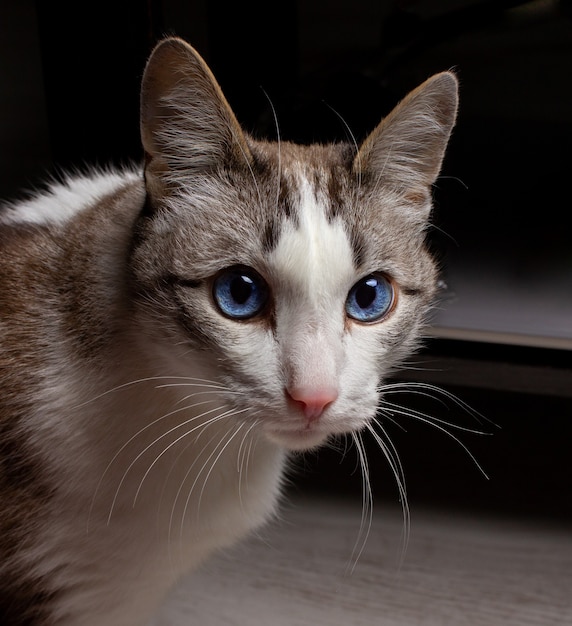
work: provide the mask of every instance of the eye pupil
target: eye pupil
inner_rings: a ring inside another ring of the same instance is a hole
[[[367,280],[361,285],[356,289],[355,298],[357,304],[360,308],[364,309],[372,305],[376,297],[376,291],[377,281],[372,278]]]
[[[237,304],[245,304],[251,296],[253,289],[253,281],[246,275],[235,276],[230,285],[230,292],[232,297]]]
[[[383,319],[392,308],[394,301],[394,290],[390,281],[383,274],[375,274],[366,277],[356,283],[349,292],[346,302],[346,312],[349,317],[357,321],[364,322],[374,322]]]

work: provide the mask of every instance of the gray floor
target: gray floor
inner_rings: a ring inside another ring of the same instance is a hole
[[[491,518],[476,519],[443,512],[413,511],[410,541],[401,566],[402,522],[399,510],[377,507],[368,540],[357,563],[352,562],[352,551],[359,534],[361,515],[359,502],[350,503],[345,500],[314,501],[305,500],[292,503],[285,508],[283,519],[228,553],[216,558],[182,584],[172,596],[154,624],[164,626],[199,624],[203,626],[234,625],[238,626],[367,625],[401,626],[428,625],[515,626],[572,625],[572,536],[562,528]]]

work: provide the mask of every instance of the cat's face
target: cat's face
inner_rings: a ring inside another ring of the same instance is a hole
[[[140,290],[140,312],[156,340],[171,348],[183,371],[191,371],[198,358],[224,386],[225,403],[237,409],[270,439],[290,449],[304,449],[321,443],[332,434],[359,430],[375,415],[382,379],[413,349],[436,288],[436,269],[423,243],[430,205],[429,187],[437,174],[456,111],[456,85],[450,74],[441,75],[412,94],[359,148],[346,145],[306,147],[253,141],[241,131],[216,84],[197,54],[180,41],[169,42],[152,57],[144,79],[142,132],[147,155],[148,208],[139,221],[132,265]]]

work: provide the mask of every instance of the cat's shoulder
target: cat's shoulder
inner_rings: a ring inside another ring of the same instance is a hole
[[[48,183],[42,191],[37,191],[27,198],[16,202],[6,203],[0,207],[0,225],[34,225],[39,226],[58,225],[66,222],[95,204],[107,196],[112,195],[126,186],[132,185],[142,181],[142,170],[136,167],[120,169],[92,169],[83,173],[65,175],[61,181]]]

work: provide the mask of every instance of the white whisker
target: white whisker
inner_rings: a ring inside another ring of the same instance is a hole
[[[359,191],[361,187],[362,179],[362,169],[361,156],[358,143],[355,136],[347,122],[340,113],[329,104],[325,103],[328,108],[335,114],[342,123],[346,131],[351,139],[352,144],[355,150],[356,159],[357,163],[358,183],[356,193],[356,198],[359,194]]]
[[[276,130],[277,156],[277,179],[276,202],[276,206],[279,206],[281,183],[281,141],[280,130],[276,110],[272,101],[267,92],[263,88],[262,90],[265,96],[269,103],[272,112]]]
[[[244,422],[240,422],[235,431],[222,448],[215,458],[213,462],[204,479],[202,487],[199,496],[197,507],[197,513],[199,513],[203,496],[209,477],[210,477],[215,466],[222,455],[236,436],[244,426]],[[185,512],[183,513],[183,517],[185,516],[186,508],[185,506]]]
[[[192,445],[196,444],[198,438],[192,439],[183,446],[171,464],[169,471],[165,477],[162,488],[157,507],[157,515],[159,516],[161,511],[164,498],[166,490],[170,482],[171,477],[178,463],[181,458],[187,451]],[[216,433],[214,436],[216,437]]]
[[[352,202],[355,212],[359,214],[360,193],[362,189],[363,170],[361,152],[359,148],[359,145],[354,134],[349,125],[342,115],[328,103],[325,103],[328,108],[336,115],[343,125],[347,134],[350,138],[355,152],[355,161],[357,173],[357,184],[352,193]]]
[[[239,431],[244,425],[244,423],[240,423],[235,431],[230,437],[226,443],[224,443],[224,437],[220,439],[203,464],[199,471],[198,471],[187,495],[181,516],[181,520],[179,536],[179,541],[182,549],[183,543],[184,523],[187,513],[189,504],[193,493],[201,475],[205,470],[210,460],[216,455],[216,456],[207,474],[200,493],[196,510],[197,520],[200,513],[200,505],[205,486],[214,466],[228,445]],[[177,493],[174,504],[175,506],[183,486],[190,473],[190,469],[186,474]],[[222,449],[217,454],[220,447]]]
[[[399,499],[402,507],[403,523],[403,533],[402,548],[400,560],[400,567],[403,563],[409,542],[410,528],[410,512],[406,488],[405,475],[398,452],[388,434],[378,420],[374,418],[373,423],[367,425],[367,429],[371,434],[387,460],[395,478],[399,494]],[[374,424],[380,429],[381,434],[375,431]]]
[[[248,429],[244,435],[238,450],[237,459],[237,463],[236,467],[239,474],[243,467],[244,462],[244,458],[246,454],[245,445],[246,439],[248,435],[260,422],[260,420],[255,420]]]
[[[77,405],[72,408],[81,408],[106,396],[124,389],[140,384],[163,380],[183,380],[192,381],[198,385],[196,386],[201,386],[203,383],[209,385],[217,385],[216,381],[205,379],[195,378],[183,376],[154,376],[137,379],[118,385],[99,394]],[[154,388],[158,389],[168,385],[159,385]]]
[[[96,486],[91,502],[88,517],[86,532],[89,532],[89,526],[91,517],[97,496],[100,490],[105,477],[118,458],[133,441],[153,426],[179,412],[191,409],[213,401],[209,400],[178,408],[163,415],[148,423],[128,439],[117,451],[107,465],[102,474]],[[161,436],[163,436],[193,420],[198,419],[219,409],[216,408],[212,409],[176,426]],[[133,462],[129,467],[127,472],[132,466],[144,452],[142,452]],[[126,474],[122,477],[121,485],[125,478]]]
[[[207,420],[207,422],[198,425],[187,431],[178,437],[167,446],[163,450],[153,461],[145,472],[141,480],[134,497],[133,506],[135,506],[138,497],[143,484],[152,469],[164,454],[180,441],[185,438],[198,429],[223,419],[231,415],[234,416],[249,410],[247,409],[236,410],[234,409],[229,409],[221,414]],[[162,435],[146,447],[144,451],[140,453],[139,457],[166,435],[176,429],[174,428]],[[187,420],[187,424],[192,420]]]
[[[137,462],[150,448],[173,432],[185,426],[190,423],[203,418],[207,415],[216,411],[220,410],[220,407],[216,407],[184,421],[169,429],[156,438],[149,444],[134,458],[125,471],[116,489],[109,514],[107,523],[109,524],[111,519],[113,510],[121,488],[125,481],[129,472]],[[179,439],[183,438],[192,432],[222,418],[218,415],[200,424],[184,434]],[[192,409],[194,405],[183,407],[169,413],[156,421],[158,421],[177,412]],[[140,431],[136,436],[138,436],[146,427]],[[135,439],[135,436],[130,439]],[[125,448],[126,443],[123,448]],[[114,459],[118,456],[116,455]]]
[[[437,180],[452,180],[460,184],[465,190],[469,190],[469,186],[461,179],[459,177],[448,175],[440,175]]]
[[[482,432],[457,426],[432,417],[411,409],[406,409],[392,404],[390,409],[391,413],[414,419],[426,424],[445,434],[454,441],[462,448],[485,478],[489,478],[485,471],[476,458],[465,444],[456,436],[445,428],[442,424],[454,427],[464,431],[476,434],[488,434]]]
[[[249,436],[253,429],[259,424],[259,420],[256,420],[247,430],[244,434],[240,444],[237,456],[237,471],[239,475],[238,486],[238,495],[241,508],[244,510],[242,495],[242,488],[243,482],[248,487],[248,471],[251,455],[253,442],[253,438]],[[248,447],[244,444],[248,438]]]
[[[177,387],[189,387],[194,386],[203,388],[208,389],[212,389],[220,391],[226,391],[226,387],[224,385],[217,383],[213,381],[206,381],[202,383],[172,383],[157,385],[156,389],[172,388]]]
[[[405,408],[400,405],[386,401],[384,401],[380,410],[383,415],[388,416],[392,413],[403,415],[408,414],[406,415],[412,418],[419,418],[424,421],[452,428],[469,433],[483,435],[488,435],[489,433],[450,422],[424,413],[415,409],[409,407]]]
[[[123,451],[138,437],[150,428],[165,419],[181,411],[188,410],[209,402],[211,400],[176,409],[161,416],[150,422],[140,429],[125,442],[114,455],[107,465],[101,476],[97,484],[90,507],[90,512],[88,518],[88,532],[89,530],[89,518],[91,515],[96,498],[105,477],[112,466]],[[218,409],[215,408],[196,417],[201,417]],[[184,425],[186,422],[180,425],[180,426]]]
[[[437,401],[441,401],[440,396],[456,405],[465,411],[465,412],[478,421],[484,421],[494,426],[497,426],[487,418],[452,393],[442,388],[428,383],[416,382],[398,382],[382,385],[378,390],[385,393],[413,393],[417,395],[423,395]]]
[[[373,514],[373,499],[370,480],[369,468],[364,443],[360,432],[354,432],[350,434],[355,444],[361,469],[362,483],[362,514],[359,532],[348,565],[349,573],[352,574],[364,549],[371,529]]]
[[[242,155],[252,178],[253,183],[256,190],[260,206],[262,206],[262,197],[258,183],[254,172],[251,164],[251,160],[243,148],[242,143],[237,137],[233,128],[231,128],[231,131]]]
[[[215,389],[211,391],[198,391],[187,395],[178,400],[176,404],[180,404],[189,400],[195,397],[202,396],[221,396],[224,391],[224,396],[243,396],[244,394],[240,391],[232,391],[225,388],[221,386],[221,389]]]
[[[176,506],[186,481],[201,457],[202,452],[208,449],[215,440],[221,436],[216,431],[197,455],[194,460],[188,468],[185,475],[182,479],[175,495],[171,509],[171,512],[169,520],[168,536],[168,540],[170,559],[172,560],[171,552],[172,536],[173,524]],[[215,447],[215,451],[220,444],[220,440]],[[201,433],[205,431],[201,431]]]

